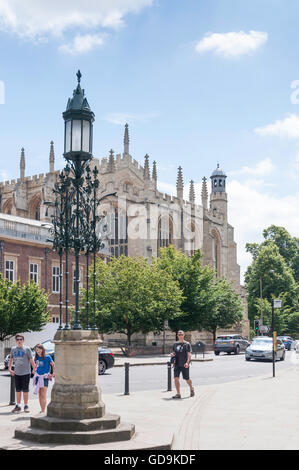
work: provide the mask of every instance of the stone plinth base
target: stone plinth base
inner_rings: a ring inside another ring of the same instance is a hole
[[[44,444],[61,444],[59,445],[69,444],[88,445],[129,440],[135,435],[135,429],[134,425],[120,423],[120,417],[113,415],[106,415],[103,418],[94,420],[61,420],[56,418],[44,417],[31,417],[31,427],[17,429],[14,436],[19,439],[31,441]]]
[[[55,347],[55,383],[52,389],[51,400],[47,410],[48,416],[63,419],[87,419],[100,418],[105,415],[105,406],[101,400],[101,391],[97,384],[98,372],[98,348],[101,341],[97,331],[83,330],[62,330],[57,332],[54,339]]]
[[[47,417],[31,417],[31,427],[18,429],[14,432],[16,438],[42,443],[73,444],[94,444],[127,440],[131,439],[136,431],[134,425],[120,424],[120,416],[105,415],[105,406],[101,399],[101,391],[97,383],[98,379],[98,347],[101,342],[97,331],[83,330],[62,330],[57,332],[54,339],[55,347],[55,383],[52,389],[51,401],[47,409]]]
[[[55,383],[52,390],[51,398],[51,402],[48,406],[47,411],[47,416],[52,417],[70,419],[78,419],[80,420],[85,419],[102,418],[105,414],[105,405],[100,399],[100,391],[97,385],[64,385]]]

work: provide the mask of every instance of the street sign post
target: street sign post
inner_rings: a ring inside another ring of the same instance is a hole
[[[273,373],[273,377],[275,377],[275,366],[276,346],[276,342],[277,334],[275,330],[274,332],[275,327],[275,323],[274,312],[275,308],[281,308],[282,306],[282,301],[277,299],[272,299],[272,333],[273,337],[272,354]]]
[[[265,334],[269,333],[269,329],[270,330],[268,326],[264,325],[262,325],[259,327],[260,333]]]

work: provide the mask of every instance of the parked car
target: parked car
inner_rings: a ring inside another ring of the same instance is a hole
[[[298,353],[299,355],[299,340],[296,340],[296,353]]]
[[[272,355],[273,341],[272,337],[265,336],[261,336],[253,339],[251,345],[246,349],[245,353],[245,357],[246,361],[250,361],[251,359],[260,360],[272,360]],[[276,343],[275,360],[279,360],[283,361],[285,358],[285,348],[284,344],[281,339],[277,338]]]
[[[229,335],[221,335],[217,337],[214,346],[214,351],[215,355],[219,355],[221,351],[222,352],[238,354],[246,349],[250,344],[250,342],[239,335],[235,334]]]
[[[297,344],[296,340],[295,340],[289,336],[278,336],[277,338],[282,340],[287,350],[296,349]]]
[[[99,349],[98,347],[99,355],[99,361],[98,363],[99,375],[103,375],[107,369],[109,369],[113,367],[115,362],[114,355],[110,349],[102,347],[100,347]]]

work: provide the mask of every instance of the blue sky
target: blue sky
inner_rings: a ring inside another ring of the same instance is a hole
[[[122,151],[123,125],[127,120],[130,127],[130,153],[142,163],[146,152],[157,162],[160,190],[174,191],[178,165],[182,165],[186,188],[192,177],[195,181],[199,201],[201,178],[210,175],[218,161],[228,174],[229,220],[234,225],[242,273],[251,259],[244,251],[246,241],[260,241],[262,229],[273,223],[285,226],[293,236],[299,236],[299,100],[296,94],[299,84],[290,85],[299,79],[299,37],[298,22],[299,6],[296,0],[67,0],[62,2],[55,0],[0,0],[0,79],[5,90],[0,107],[1,139],[0,179],[17,178],[21,146],[25,148],[27,175],[41,173],[47,170],[50,140],[54,139],[57,167],[62,166],[63,127],[61,115],[76,83],[75,72],[80,68],[84,87],[90,104],[96,115],[94,143],[95,157],[107,156],[111,147],[118,153]]]

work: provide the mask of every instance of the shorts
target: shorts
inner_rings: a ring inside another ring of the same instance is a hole
[[[26,374],[28,375],[24,375],[18,376],[20,375],[15,375],[15,384],[16,392],[29,392],[29,388],[30,376],[32,374]]]
[[[44,387],[48,387],[49,381],[49,379],[45,378],[44,379]],[[38,378],[36,378],[36,382],[33,384],[36,385],[38,381]]]
[[[188,368],[176,366],[174,368],[174,377],[179,377],[180,375],[181,372],[184,380],[189,380],[189,373],[190,365]]]

